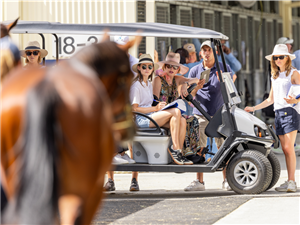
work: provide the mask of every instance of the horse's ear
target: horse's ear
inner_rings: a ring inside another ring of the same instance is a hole
[[[129,48],[130,48],[134,45],[136,44],[138,46],[140,43],[142,39],[142,36],[136,36],[135,39],[132,40],[127,42],[125,45],[118,45],[120,49],[121,49],[126,52],[128,52]]]
[[[19,16],[16,20],[7,26],[8,32],[15,26],[16,26],[17,23],[20,17]]]
[[[110,38],[110,36],[108,34],[109,30],[107,28],[106,30],[105,28],[104,33],[102,37],[101,42],[104,42],[109,40]]]

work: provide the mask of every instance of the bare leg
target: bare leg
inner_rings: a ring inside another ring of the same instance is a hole
[[[130,152],[131,158],[133,158],[133,152],[132,145],[130,142],[128,145],[128,148]],[[132,180],[134,177],[137,181],[138,179],[138,172],[132,172]]]
[[[109,179],[110,178],[112,180],[114,180],[114,171],[107,171],[107,175]]]
[[[203,183],[203,173],[197,173],[197,178],[199,181],[199,182]]]
[[[296,157],[294,149],[294,144],[296,139],[297,131],[293,131],[284,135],[279,135],[279,137],[282,147],[282,149],[285,155],[286,164],[287,166],[288,176],[288,180],[296,181],[295,180],[296,161]]]
[[[223,179],[225,182],[226,177],[226,173],[227,167],[224,167],[226,168],[222,171],[223,175]]]
[[[182,117],[181,116],[180,129],[180,140],[179,138],[180,144],[179,142],[181,150],[183,148],[184,140],[185,142],[186,130],[186,124],[187,126],[186,121],[186,119]]]
[[[176,108],[176,110],[175,115],[171,118],[170,123],[171,135],[173,143],[173,148],[174,150],[181,149],[180,141],[180,131],[181,119],[181,115],[180,111]]]
[[[196,179],[200,180],[198,181],[202,183],[203,183],[203,173],[197,173],[196,175]],[[204,148],[205,147],[201,147],[201,149],[198,154],[202,154],[201,153]]]
[[[177,108],[172,108],[172,109],[161,111],[153,114],[152,117],[160,127],[164,125],[170,121],[171,137],[172,135],[173,145],[173,150],[180,149],[180,144],[179,139],[180,141],[179,133],[181,117],[181,113],[179,109]],[[150,127],[154,127],[154,125],[151,121],[150,123]]]

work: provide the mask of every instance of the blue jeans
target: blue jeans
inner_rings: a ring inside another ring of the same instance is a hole
[[[209,149],[210,152],[215,153],[218,151],[214,138],[211,140],[213,140],[212,149]],[[215,155],[207,154],[205,156],[206,160],[210,158],[212,159],[214,156]],[[207,138],[207,144],[210,148],[210,138]]]

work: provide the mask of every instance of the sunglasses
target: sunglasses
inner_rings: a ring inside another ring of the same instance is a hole
[[[36,56],[39,54],[39,51],[32,51],[34,52],[27,51],[26,54],[27,56],[31,56],[32,53],[35,57]]]
[[[147,65],[143,65],[140,67],[144,70],[146,70],[147,69]],[[148,65],[148,69],[151,70],[153,69],[153,66],[152,65]]]
[[[172,69],[176,70],[180,67],[178,66],[168,64],[164,65],[167,66],[165,67],[169,69],[174,68]]]
[[[273,56],[273,60],[276,61],[278,59],[282,60],[287,56],[277,56],[279,57]]]

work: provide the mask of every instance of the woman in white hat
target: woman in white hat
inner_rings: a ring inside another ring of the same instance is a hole
[[[153,100],[153,90],[151,82],[155,71],[158,69],[158,64],[154,63],[150,55],[148,54],[144,54],[139,57],[138,62],[132,66],[132,70],[137,74],[133,81],[130,91],[130,99],[132,106],[132,110],[135,112],[139,112],[147,115],[154,119],[159,126],[170,127],[174,150],[171,155],[177,165],[194,164],[182,156],[181,151],[185,137],[186,123],[185,119],[181,117],[181,113],[179,109],[175,108],[167,109],[169,110],[160,111],[166,104],[165,102],[161,102],[155,106],[152,106]],[[156,127],[150,120],[145,117],[137,115],[136,118],[136,122],[139,127]],[[108,171],[108,180],[104,187],[105,191],[115,191],[115,186],[113,178],[113,171]],[[139,187],[137,179],[138,177],[138,172],[132,172],[132,179],[129,191],[139,191]],[[126,163],[121,161],[125,160],[131,163],[128,155],[117,154],[114,158],[115,162]]]
[[[264,108],[274,103],[276,133],[279,137],[284,154],[285,154],[288,173],[288,180],[274,190],[284,192],[296,192],[297,188],[295,180],[296,161],[296,157],[294,149],[294,144],[296,140],[297,131],[300,130],[300,111],[297,106],[300,104],[300,99],[297,99],[293,96],[287,95],[292,85],[300,85],[300,75],[295,68],[292,67],[292,60],[295,59],[295,55],[288,53],[288,47],[284,44],[279,44],[275,46],[272,54],[265,57],[267,60],[271,61],[272,86],[270,92],[269,97],[261,103],[252,107],[246,107],[244,111],[250,112]]]
[[[183,75],[188,72],[189,68],[180,64],[180,54],[176,53],[170,52],[167,56],[165,61],[158,62],[159,66],[162,68],[163,72],[161,75],[154,78],[153,87],[153,92],[156,97],[161,101],[166,102],[167,104],[177,99],[179,95],[184,96],[188,95],[187,88],[190,84],[197,83],[197,86],[194,93],[201,88],[202,88],[205,82],[204,80],[200,80],[196,78],[185,78]],[[183,155],[195,163],[201,163],[205,159],[195,154],[202,148],[199,144],[199,123],[197,119],[193,116],[185,116],[187,123],[185,138],[184,142],[184,146],[182,150]]]
[[[173,108],[161,111],[160,111],[166,104],[166,102],[160,102],[156,106],[152,106],[153,100],[153,91],[151,82],[154,71],[158,69],[158,65],[154,62],[149,54],[144,54],[140,56],[138,63],[132,66],[132,68],[138,75],[133,81],[130,92],[130,97],[132,106],[134,111],[139,112],[150,115],[156,122],[160,126],[165,126],[170,127],[174,150],[171,155],[175,163],[179,165],[188,164],[192,164],[192,162],[182,157],[181,152],[185,135],[186,125],[186,121],[181,115],[181,111],[177,108]],[[153,123],[144,117],[140,116],[137,116],[137,124],[142,127],[156,127]]]
[[[43,58],[47,56],[48,52],[47,50],[43,49],[40,48],[40,46],[39,42],[35,41],[30,41],[25,49],[20,51],[21,56],[25,58],[26,67],[43,67],[40,64]]]

